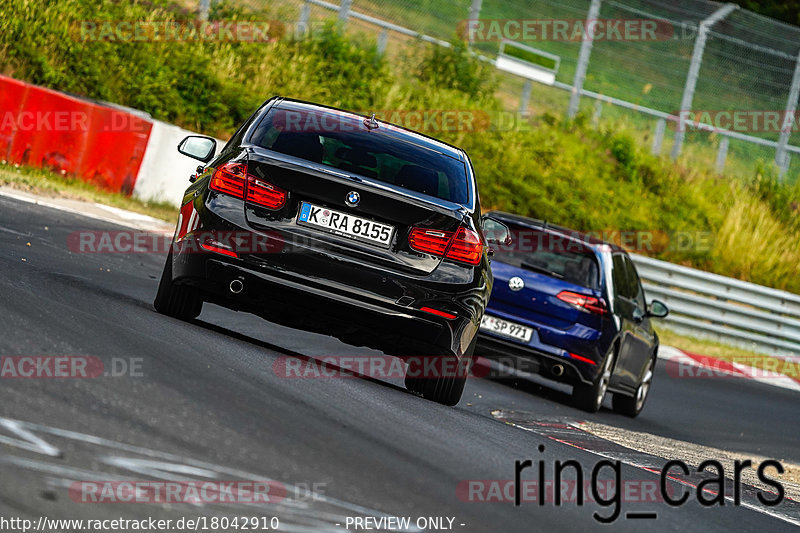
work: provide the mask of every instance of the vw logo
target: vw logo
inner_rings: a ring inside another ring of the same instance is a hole
[[[510,289],[511,290],[516,292],[524,288],[524,282],[522,278],[515,276],[510,279],[508,284]]]
[[[359,193],[355,191],[352,191],[347,194],[346,199],[346,204],[349,206],[354,207],[358,205],[360,201],[360,197]]]

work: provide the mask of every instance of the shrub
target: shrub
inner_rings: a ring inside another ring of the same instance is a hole
[[[194,14],[166,1],[63,0],[30,7],[29,0],[0,1],[0,70],[15,77],[54,88],[142,109],[157,118],[210,134],[226,137],[264,100],[275,93],[360,111],[409,109],[472,111],[483,115],[501,112],[492,67],[471,55],[463,41],[454,41],[451,48],[417,47],[397,64],[389,65],[368,38],[343,35],[332,22],[310,38],[300,40],[287,36],[274,43],[220,43],[216,42],[124,43],[105,41],[80,42],[74,38],[75,24],[82,20],[189,20]],[[469,153],[477,173],[483,207],[515,212],[585,231],[656,231],[651,247],[643,251],[652,256],[799,292],[800,279],[793,275],[799,260],[800,223],[796,222],[800,187],[781,184],[770,167],[762,167],[749,183],[740,184],[654,157],[620,123],[607,130],[595,130],[583,116],[568,122],[547,111],[538,117],[517,119],[511,128],[498,127],[424,132],[464,148]],[[227,19],[265,18],[264,14],[217,2],[212,14]],[[700,236],[711,235],[710,246],[676,246],[676,235]]]
[[[464,40],[454,39],[448,48],[432,44],[427,45],[427,49],[416,67],[414,74],[416,79],[430,87],[452,89],[462,92],[476,100],[481,101],[493,98],[497,86],[497,82],[493,66],[482,61],[473,55]]]

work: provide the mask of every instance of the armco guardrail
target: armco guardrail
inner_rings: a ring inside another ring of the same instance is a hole
[[[683,331],[693,332],[728,342],[732,341],[757,351],[783,357],[800,357],[800,295],[790,293],[634,254],[632,258],[641,276],[648,300],[657,299],[664,301],[670,307],[670,314],[665,320],[667,325]]]

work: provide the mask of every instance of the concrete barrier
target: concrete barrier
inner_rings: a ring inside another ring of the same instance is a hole
[[[47,169],[63,174],[77,177],[109,191],[130,194],[134,187],[147,144],[152,124],[146,114],[127,110],[26,83],[0,75],[0,159],[13,163]]]
[[[201,162],[178,153],[177,147],[181,140],[188,135],[198,134],[164,122],[154,121],[142,164],[133,191],[134,196],[144,201],[151,201],[167,203],[172,205],[179,206],[185,190],[189,185],[189,176],[195,173],[197,167]],[[221,149],[226,141],[217,140],[217,154]]]

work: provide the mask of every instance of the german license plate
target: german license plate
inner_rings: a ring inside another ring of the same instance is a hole
[[[511,338],[528,343],[531,339],[533,334],[533,328],[528,327],[509,321],[488,315],[484,315],[481,322],[480,329],[484,331]]]
[[[303,202],[300,211],[297,221],[298,224],[313,227],[360,241],[386,248],[389,247],[395,230],[393,226],[388,225],[354,215]]]

